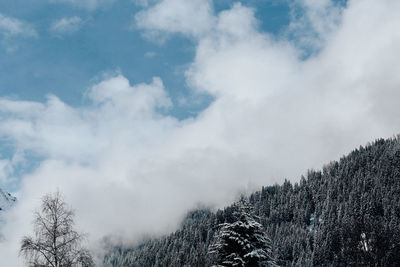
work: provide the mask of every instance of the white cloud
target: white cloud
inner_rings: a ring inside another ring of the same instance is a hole
[[[117,0],[47,0],[54,3],[65,3],[70,4],[74,6],[79,8],[83,8],[89,10],[95,10],[95,9],[107,6],[109,6],[115,2]]]
[[[50,96],[46,103],[25,102],[2,99],[0,103],[0,136],[9,138],[21,151],[34,151],[45,158],[40,167],[23,178],[18,205],[8,217],[9,222],[3,232],[8,241],[0,245],[0,257],[10,259],[9,266],[17,266],[17,249],[21,235],[29,233],[31,226],[27,217],[36,206],[41,195],[59,188],[65,193],[68,202],[77,209],[77,222],[79,227],[90,234],[90,243],[95,247],[99,238],[109,235],[127,242],[139,240],[143,233],[162,233],[174,228],[184,212],[200,203],[220,206],[230,202],[239,190],[258,188],[287,178],[295,180],[309,168],[317,168],[358,146],[379,137],[388,137],[400,132],[400,111],[397,103],[400,96],[400,65],[398,61],[400,37],[399,1],[350,1],[343,11],[336,27],[321,28],[325,39],[318,53],[304,60],[299,59],[302,51],[292,40],[279,40],[259,31],[252,10],[238,4],[227,10],[212,16],[214,26],[198,34],[174,22],[171,27],[155,26],[149,30],[176,32],[197,38],[196,55],[186,74],[188,84],[195,89],[213,96],[216,100],[196,117],[180,121],[159,111],[172,105],[159,78],[148,84],[130,85],[127,79],[120,75],[106,79],[91,88],[87,95],[92,105],[85,107],[70,107],[55,96]],[[181,22],[193,23],[192,18],[180,17]]]
[[[27,23],[12,17],[7,16],[0,13],[0,35],[4,35],[2,36],[6,38],[17,37],[37,37],[38,35],[36,31],[33,26]]]
[[[78,31],[82,26],[83,26],[84,22],[80,17],[74,16],[72,17],[65,17],[53,22],[51,25],[49,30],[54,34],[59,35],[71,34]]]
[[[2,159],[4,160],[0,160],[0,181],[2,184],[6,183],[10,175],[13,171],[13,168],[11,162],[7,159]]]
[[[151,7],[138,13],[135,17],[136,24],[139,28],[147,30],[147,34],[151,37],[157,38],[164,33],[175,32],[196,37],[202,36],[212,28],[214,21],[213,11],[210,0],[193,0],[189,1],[181,0],[163,0]]]
[[[344,8],[340,3],[336,3],[330,0],[296,0],[290,3],[292,9],[291,16],[292,16],[291,21],[286,33],[289,37],[294,39],[298,47],[303,50],[303,53],[308,53],[311,51],[317,51],[322,48],[327,40],[325,40],[331,36],[331,32],[336,30],[339,25],[341,18],[341,14]]]

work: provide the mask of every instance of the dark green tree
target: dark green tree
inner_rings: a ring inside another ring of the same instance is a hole
[[[237,205],[238,210],[233,215],[238,219],[231,223],[224,223],[220,225],[220,229],[217,235],[215,243],[211,246],[210,253],[212,254],[216,254],[216,262],[217,266],[241,266],[245,267],[256,266],[270,266],[274,265],[271,254],[272,254],[271,241],[267,236],[261,224],[256,221],[254,217],[250,213],[250,209],[246,201],[243,198]]]

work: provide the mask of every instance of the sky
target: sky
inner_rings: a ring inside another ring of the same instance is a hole
[[[22,261],[17,255],[20,238],[33,231],[28,216],[40,205],[40,197],[59,189],[76,212],[76,226],[88,235],[88,245],[100,259],[105,244],[135,244],[144,236],[165,234],[175,229],[187,211],[199,207],[219,208],[230,203],[240,194],[289,179],[295,182],[311,168],[319,169],[357,147],[381,137],[388,138],[400,133],[400,111],[397,103],[400,98],[400,64],[398,48],[400,44],[400,2],[393,0],[336,1],[324,0],[259,1],[197,0],[15,0],[0,2],[0,186],[18,196],[18,202],[6,216],[6,223],[2,230],[4,241],[0,243],[0,257],[9,259],[8,266],[20,266]]]

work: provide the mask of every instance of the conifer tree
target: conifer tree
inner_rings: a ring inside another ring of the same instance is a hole
[[[238,266],[242,267],[269,266],[275,266],[274,262],[272,259],[271,242],[265,233],[261,224],[257,222],[254,217],[250,214],[250,209],[243,197],[237,206],[237,210],[234,214],[237,220],[231,223],[224,223],[220,225],[220,229],[217,235],[215,243],[211,246],[210,253],[212,254],[216,254],[216,266]]]

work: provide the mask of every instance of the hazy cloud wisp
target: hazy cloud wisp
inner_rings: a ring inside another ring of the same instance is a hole
[[[63,35],[70,34],[76,32],[83,26],[84,22],[80,17],[74,16],[72,17],[65,17],[53,22],[50,27],[49,29],[53,34],[61,36]]]
[[[76,7],[86,9],[90,11],[92,11],[96,9],[101,7],[108,6],[115,2],[117,0],[47,0],[54,3],[64,3],[69,4]]]
[[[22,21],[18,19],[11,17],[5,15],[0,13],[0,34],[4,36],[3,37],[7,38],[16,37],[37,37],[38,35],[36,31],[33,26],[28,23]]]

